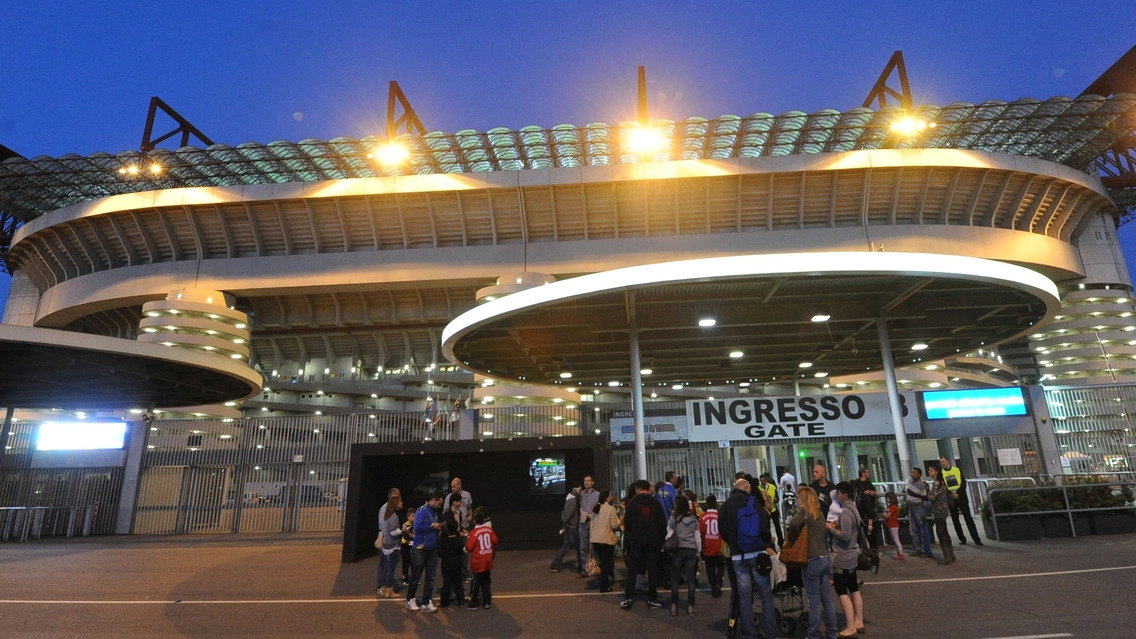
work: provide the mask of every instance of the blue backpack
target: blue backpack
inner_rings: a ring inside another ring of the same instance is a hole
[[[740,549],[744,554],[764,550],[765,544],[761,534],[761,513],[755,508],[755,498],[751,496],[746,506],[739,509],[737,519],[737,541]]]

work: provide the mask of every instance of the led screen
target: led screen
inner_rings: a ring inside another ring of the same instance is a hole
[[[530,495],[565,494],[566,490],[566,469],[565,458],[561,455],[556,456],[546,456],[534,457],[530,463],[529,470],[529,477],[531,482]]]
[[[1028,407],[1022,390],[1017,387],[1002,388],[932,391],[921,392],[921,404],[925,419],[929,420],[992,417],[1023,416],[1028,415]]]
[[[39,425],[36,447],[37,451],[97,450],[106,449],[122,449],[125,444],[126,424],[122,422],[80,422],[74,423],[50,422]]]

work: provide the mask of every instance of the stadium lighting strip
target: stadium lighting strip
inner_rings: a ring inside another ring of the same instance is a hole
[[[1045,301],[1052,308],[1058,308],[1060,299],[1057,286],[1044,275],[1023,267],[986,259],[941,254],[886,252],[828,252],[729,256],[643,265],[590,274],[554,282],[519,291],[480,305],[458,316],[445,327],[442,334],[443,351],[450,361],[460,362],[454,354],[455,344],[470,332],[513,314],[575,298],[644,287],[736,278],[853,275],[907,275],[915,277],[941,277],[991,283],[1030,293]]]

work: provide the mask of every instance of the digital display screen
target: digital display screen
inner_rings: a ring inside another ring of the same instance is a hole
[[[565,460],[563,456],[541,456],[533,459],[530,464],[529,471],[531,485],[530,494],[537,495],[557,494],[562,495],[566,493]]]
[[[36,451],[104,450],[109,449],[120,449],[124,448],[127,424],[123,422],[50,422],[39,425],[35,446]]]
[[[967,418],[1025,416],[1029,414],[1028,406],[1021,388],[1017,387],[934,391],[922,391],[920,404],[923,411],[923,417],[928,420],[958,419]]]

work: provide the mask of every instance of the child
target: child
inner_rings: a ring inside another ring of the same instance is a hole
[[[702,558],[705,566],[707,579],[711,588],[711,595],[715,598],[720,598],[722,594],[723,577],[726,569],[725,559],[722,555],[722,549],[723,543],[718,531],[718,503],[716,497],[709,494],[704,501],[705,511],[699,519],[699,525],[702,538]]]
[[[905,557],[899,535],[899,510],[896,493],[892,492],[887,492],[885,496],[887,504],[886,521],[886,525],[898,552],[892,558],[902,561]]]
[[[411,560],[411,553],[414,535],[413,526],[415,519],[416,508],[407,508],[407,519],[401,526],[402,533],[401,540],[402,580],[402,586],[408,585]]]
[[[462,578],[463,550],[465,540],[460,533],[460,528],[457,520],[451,518],[444,523],[438,545],[438,555],[441,560],[442,586],[440,607],[445,608],[449,606],[452,592],[456,606],[465,606],[464,583]]]
[[[475,526],[469,534],[466,543],[465,550],[471,554],[470,569],[473,574],[472,578],[468,608],[474,610],[480,593],[483,608],[488,610],[491,606],[491,572],[494,561],[495,548],[498,543],[498,538],[492,527],[487,510],[482,506],[474,510],[473,517]]]

